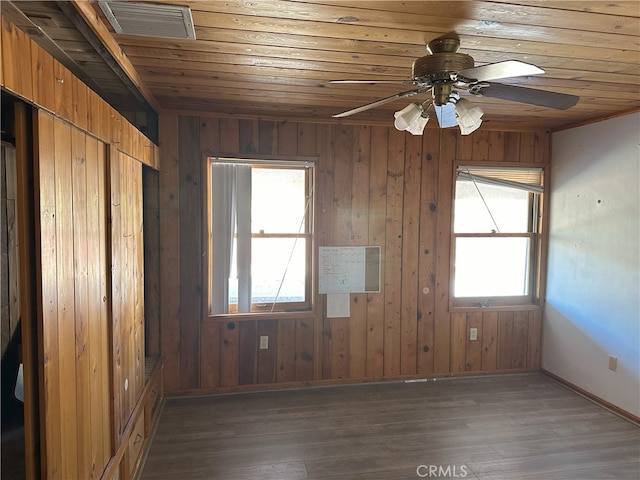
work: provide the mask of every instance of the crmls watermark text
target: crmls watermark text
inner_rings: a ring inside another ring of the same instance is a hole
[[[466,465],[419,465],[416,469],[416,473],[419,478],[466,478],[469,472]]]

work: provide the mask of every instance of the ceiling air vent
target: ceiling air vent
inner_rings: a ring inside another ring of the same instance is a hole
[[[138,3],[119,1],[98,1],[100,7],[117,33],[145,36],[181,39],[195,39],[195,31],[190,8],[185,6],[145,3]]]

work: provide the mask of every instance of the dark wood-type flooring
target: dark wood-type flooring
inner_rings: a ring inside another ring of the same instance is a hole
[[[514,479],[598,479],[637,480],[640,476],[640,428],[576,394],[542,374],[468,378],[456,378],[418,383],[367,384],[216,396],[167,399],[142,474],[141,479],[290,480],[314,479],[369,480],[418,479],[418,472],[425,478]]]

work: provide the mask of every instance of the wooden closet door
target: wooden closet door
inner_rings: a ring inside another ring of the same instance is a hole
[[[39,110],[36,121],[35,156],[36,222],[36,251],[40,253],[37,262],[39,347],[42,367],[40,373],[41,455],[43,476],[47,478],[100,478],[113,452],[112,443],[109,307],[106,158],[104,144],[73,126]]]
[[[112,291],[113,365],[114,399],[116,443],[120,443],[122,436],[144,387],[145,380],[144,375],[144,255],[143,232],[142,171],[142,164],[135,159],[119,151],[113,145],[110,150],[110,182],[111,250],[112,263],[111,274]]]

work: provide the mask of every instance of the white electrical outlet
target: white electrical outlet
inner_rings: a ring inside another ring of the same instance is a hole
[[[472,341],[476,341],[477,339],[477,328],[475,327],[471,327],[469,333],[469,340]]]
[[[616,371],[617,369],[617,357],[613,356],[609,356],[609,369],[613,371]]]
[[[269,337],[267,336],[260,336],[260,349],[268,349]]]

